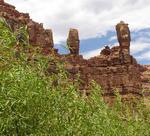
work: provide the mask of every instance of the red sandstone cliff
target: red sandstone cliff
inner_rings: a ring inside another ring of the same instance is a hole
[[[150,65],[144,65],[144,71],[143,69],[141,77],[142,81],[142,89],[143,87],[144,95],[148,96],[146,95],[150,96]]]
[[[80,73],[81,82],[80,85],[80,90],[89,90],[89,84],[91,80],[95,80],[105,91],[104,92],[105,95],[113,95],[115,89],[118,89],[122,95],[131,93],[132,94],[141,94],[142,89],[140,68],[135,59],[130,54],[130,40],[131,42],[130,31],[128,25],[122,21],[116,25],[117,37],[118,37],[119,45],[112,48],[106,47],[102,50],[99,56],[88,59],[90,60],[85,60],[79,53],[79,47],[80,45],[78,31],[75,29],[70,29],[67,41],[70,50],[70,54],[66,55],[60,55],[60,60],[66,63],[65,68],[70,74],[70,79],[74,81],[76,74]],[[28,14],[20,13],[14,9],[15,7],[5,3],[1,0],[0,3],[0,16],[5,18],[11,27],[14,31],[22,25],[27,25],[28,28],[30,44],[34,46],[39,46],[45,54],[50,54],[52,51],[57,52],[53,47],[54,46],[53,39],[52,30],[43,29],[43,25],[35,22],[31,19]]]
[[[27,25],[28,26],[29,38],[30,44],[32,44],[34,46],[40,46],[45,54],[47,54],[51,51],[54,50],[55,52],[58,51],[53,49],[54,44],[53,41],[53,37],[52,30],[50,29],[45,29],[43,28],[43,24],[38,24],[40,23],[35,22],[30,18],[29,14],[25,13],[21,13],[16,10],[15,7],[7,3],[6,3],[2,0],[0,0],[0,17],[4,17],[7,21],[7,22],[11,27],[14,31],[19,28],[19,27],[23,25]]]
[[[84,60],[81,55],[78,54],[79,46],[79,39],[77,39],[78,35],[77,30],[75,30],[71,29],[69,33],[68,40],[73,42],[69,42],[69,47],[73,48],[73,52],[70,48],[70,55],[62,57],[60,58],[64,61],[69,62],[69,64],[65,66],[67,67],[66,68],[71,75],[70,78],[74,79],[74,76],[78,73],[80,73],[82,81],[80,89],[83,90],[88,90],[89,88],[89,84],[91,80],[95,80],[105,91],[104,95],[112,95],[114,94],[114,90],[118,89],[122,95],[128,94],[129,93],[136,94],[140,94],[142,89],[141,88],[140,68],[135,59],[130,54],[130,33],[128,25],[122,21],[116,25],[116,29],[119,43],[119,46],[116,46],[112,48],[106,47],[101,51],[100,55],[89,59],[90,60]],[[75,37],[77,38],[72,38]]]

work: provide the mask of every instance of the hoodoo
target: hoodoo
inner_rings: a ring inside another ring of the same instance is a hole
[[[75,55],[79,55],[79,41],[78,30],[76,29],[70,29],[67,41],[67,45],[69,46],[70,54]]]
[[[131,39],[130,35],[130,31],[128,27],[128,24],[124,23],[123,21],[119,21],[121,22],[117,24],[116,27],[118,41],[120,45],[121,50],[123,54],[130,54],[130,43]]]

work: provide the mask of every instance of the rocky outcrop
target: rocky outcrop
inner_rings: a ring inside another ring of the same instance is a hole
[[[43,24],[38,24],[40,23],[35,22],[31,19],[30,18],[29,14],[21,13],[16,10],[15,11],[15,7],[11,5],[6,3],[2,0],[0,2],[0,17],[1,17],[5,18],[7,22],[12,29],[14,31],[21,27],[22,25],[26,25],[28,27],[29,37],[29,41],[33,46],[37,46],[41,47],[42,51],[44,54],[48,54],[52,51],[57,52],[57,50],[55,49],[53,49],[54,44],[53,41],[53,37],[52,30],[48,29],[44,29]]]
[[[70,54],[66,55],[59,55],[59,60],[65,63],[65,68],[69,74],[69,78],[74,82],[76,82],[76,76],[79,72],[80,76],[80,89],[89,93],[90,87],[89,87],[91,80],[95,80],[102,88],[104,91],[104,95],[107,96],[114,95],[114,91],[117,89],[119,90],[120,94],[124,95],[129,94],[135,94],[140,95],[142,88],[141,80],[140,65],[136,61],[130,54],[130,40],[131,42],[130,31],[128,25],[122,21],[116,25],[116,28],[119,45],[112,48],[107,46],[100,52],[99,56],[94,57],[87,60],[83,59],[82,55],[79,55],[79,43],[80,43],[79,39],[78,30],[74,29],[70,29],[67,41],[67,45],[69,46]],[[35,46],[39,46],[42,50],[44,54],[49,54],[52,52],[58,52],[53,47],[54,47],[52,30],[43,29],[43,25],[35,22],[31,19],[28,14],[20,13],[14,9],[15,7],[5,3],[1,0],[0,3],[0,16],[5,18],[11,27],[14,31],[22,25],[27,25],[29,34],[29,41],[31,45]],[[50,68],[48,73],[55,73],[55,66]]]
[[[95,80],[105,91],[104,90],[104,95],[114,95],[114,90],[118,89],[122,95],[130,93],[135,94],[140,94],[141,92],[141,86],[140,67],[136,61],[130,54],[130,32],[127,24],[123,22],[120,22],[120,23],[116,25],[117,34],[119,43],[119,46],[114,46],[116,47],[111,48],[107,46],[101,51],[100,55],[89,59],[90,60],[85,60],[79,55],[75,56],[71,55],[63,57],[62,58],[63,61],[69,62],[70,63],[66,65],[66,68],[71,75],[70,78],[75,78],[76,73],[80,73],[81,82],[80,87],[81,90],[89,90],[89,85],[91,80]]]

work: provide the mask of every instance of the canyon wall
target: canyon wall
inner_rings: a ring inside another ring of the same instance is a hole
[[[122,21],[116,25],[116,28],[119,45],[112,48],[107,46],[100,52],[99,56],[94,57],[87,60],[83,59],[82,55],[79,55],[79,50],[80,42],[79,37],[78,30],[74,29],[70,29],[67,40],[67,44],[70,50],[70,54],[64,55],[59,55],[59,60],[65,62],[65,68],[69,73],[69,77],[73,82],[79,72],[81,81],[80,86],[80,90],[88,93],[89,87],[91,80],[95,80],[104,90],[104,95],[114,95],[114,90],[118,89],[121,95],[132,93],[130,94],[134,94],[141,95],[142,85],[141,78],[140,65],[135,61],[137,60],[130,55],[130,40],[131,42],[130,31],[128,25]],[[14,6],[8,4],[1,0],[0,3],[0,16],[6,19],[8,23],[14,31],[23,25],[27,25],[29,34],[29,41],[31,45],[35,46],[39,46],[42,50],[43,53],[47,55],[53,53],[58,54],[56,49],[52,48],[54,47],[52,30],[48,29],[44,29],[42,24],[37,23],[30,19],[29,15],[24,13],[20,13],[16,10]]]
[[[144,64],[143,69],[141,72],[142,86],[143,91],[145,96],[150,96],[150,65],[145,65]]]
[[[44,29],[43,25],[41,22],[40,24],[34,21],[30,18],[29,14],[25,13],[21,13],[16,10],[15,7],[7,3],[6,3],[2,0],[0,0],[0,17],[1,17],[5,18],[7,22],[13,31],[14,31],[20,28],[21,26],[26,25],[28,27],[29,39],[30,44],[34,46],[40,46],[44,54],[47,54],[52,51],[57,52],[57,50],[52,47],[54,46],[53,39],[53,34],[51,29]]]
[[[127,24],[122,21],[116,25],[117,36],[119,42],[119,46],[115,46],[111,48],[107,46],[102,50],[98,56],[91,58],[87,60],[83,59],[82,56],[77,53],[72,53],[72,51],[70,48],[70,55],[62,57],[61,56],[62,61],[69,62],[66,66],[67,71],[71,74],[70,78],[74,79],[74,76],[78,73],[80,73],[82,81],[81,86],[81,90],[88,90],[89,88],[89,84],[91,80],[95,80],[105,91],[105,95],[112,95],[114,94],[114,90],[118,89],[119,90],[121,94],[125,94],[129,93],[136,94],[140,94],[141,86],[141,81],[139,68],[139,64],[137,64],[136,60],[130,54],[130,43],[131,39],[128,24]],[[71,29],[68,38],[71,37],[69,40],[72,41],[68,46],[74,48],[74,50],[79,50],[79,39],[77,39],[78,35],[77,30],[75,30]],[[76,37],[75,39],[72,39],[72,37]],[[76,36],[73,35],[76,34]]]

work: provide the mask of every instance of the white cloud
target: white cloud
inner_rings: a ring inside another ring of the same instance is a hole
[[[131,52],[135,57],[137,60],[142,61],[150,61],[150,44],[149,39],[150,37],[145,38],[147,37],[140,37],[137,41],[133,42],[132,41],[131,48]]]
[[[117,40],[117,36],[115,35],[109,38],[109,40],[110,42],[114,40]]]
[[[130,46],[131,54],[135,55],[146,50],[150,50],[150,43],[138,41],[138,40],[134,42],[131,42],[131,48]]]
[[[45,27],[53,29],[55,42],[61,41],[66,39],[69,28],[72,27],[79,29],[80,35],[81,38],[85,38],[94,37],[98,35],[100,36],[103,34],[107,34],[105,33],[109,30],[115,30],[115,24],[119,22],[121,20],[123,20],[129,23],[132,30],[138,30],[136,29],[146,28],[150,26],[150,14],[148,14],[150,11],[150,0],[6,0],[6,1],[15,5],[18,10],[24,12],[29,12],[31,16],[34,20],[39,22],[43,22]]]
[[[146,51],[145,53],[141,54],[142,55],[135,57],[139,60],[143,60],[150,61],[150,51]]]
[[[92,57],[100,55],[100,53],[103,48],[98,48],[100,49],[93,50],[82,54],[83,56],[83,58],[88,59]]]

